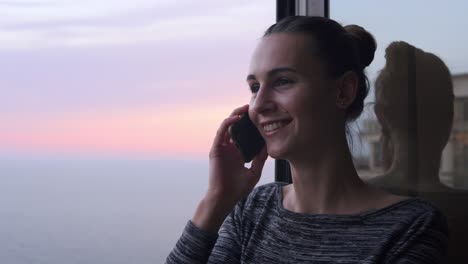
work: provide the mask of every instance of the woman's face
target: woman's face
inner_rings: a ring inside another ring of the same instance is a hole
[[[249,110],[249,116],[260,131],[266,142],[268,153],[273,158],[289,159],[323,149],[327,145],[327,140],[333,137],[337,127],[337,118],[340,114],[336,104],[337,93],[334,80],[329,78],[322,63],[310,50],[313,46],[313,39],[300,34],[282,33],[275,33],[262,39],[254,52],[251,62],[247,80],[252,92]]]

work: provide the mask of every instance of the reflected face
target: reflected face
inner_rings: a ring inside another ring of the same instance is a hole
[[[254,52],[251,62],[247,81],[252,93],[249,110],[249,116],[260,131],[266,142],[268,153],[272,158],[290,159],[314,151],[318,151],[325,146],[327,136],[331,135],[336,127],[336,118],[338,111],[335,105],[336,95],[335,82],[328,75],[323,64],[310,50],[313,46],[313,39],[300,34],[290,33],[275,33],[262,39]]]

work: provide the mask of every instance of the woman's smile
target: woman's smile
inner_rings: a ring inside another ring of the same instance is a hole
[[[277,132],[286,126],[290,124],[292,120],[290,119],[286,120],[280,120],[268,122],[262,124],[263,131],[265,136],[269,136]]]

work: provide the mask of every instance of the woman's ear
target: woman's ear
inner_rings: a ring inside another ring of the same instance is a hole
[[[337,94],[336,103],[339,108],[345,109],[351,105],[355,99],[357,94],[358,84],[358,78],[357,74],[353,71],[347,71],[337,80],[338,84],[337,89]]]

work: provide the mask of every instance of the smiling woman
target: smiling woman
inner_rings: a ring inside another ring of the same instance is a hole
[[[260,41],[252,57],[247,79],[252,91],[250,104],[236,109],[221,123],[210,152],[210,177],[208,189],[172,252],[167,258],[166,263],[293,263],[316,262],[351,263],[440,263],[445,254],[448,234],[446,221],[439,209],[423,199],[394,195],[368,185],[358,177],[346,139],[346,124],[361,114],[368,89],[364,68],[371,63],[376,47],[374,37],[363,28],[355,25],[343,27],[336,22],[327,18],[294,16],[286,18],[271,26]],[[247,112],[265,140],[266,146],[253,160],[250,168],[246,168],[240,152],[229,139],[228,127],[238,121],[240,115]],[[264,162],[268,155],[274,158],[287,160],[291,165],[292,184],[270,183],[253,189],[260,177]]]

